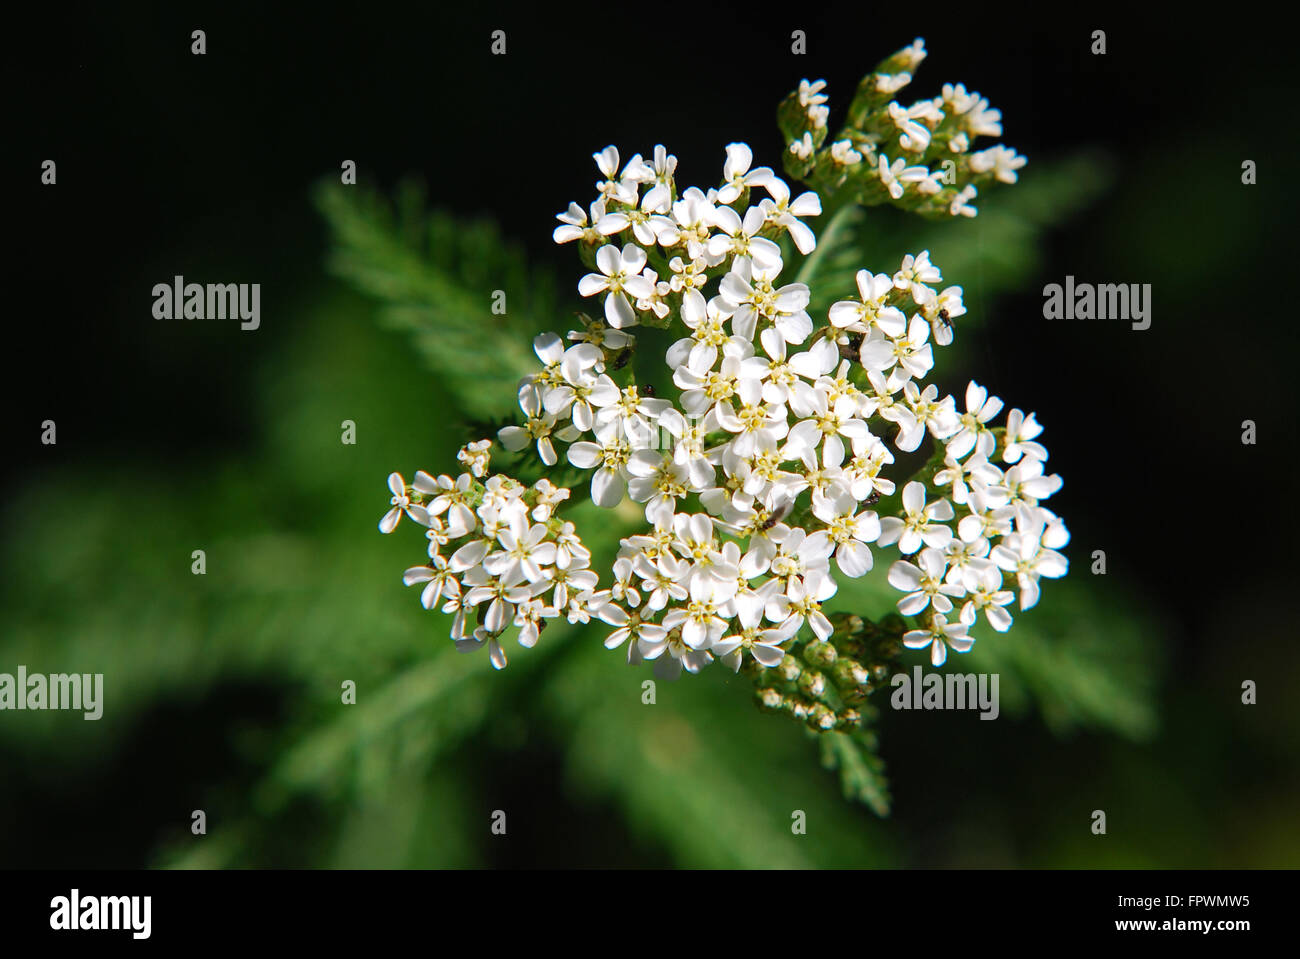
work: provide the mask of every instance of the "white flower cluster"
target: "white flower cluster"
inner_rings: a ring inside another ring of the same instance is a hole
[[[1012,603],[1027,610],[1039,600],[1039,579],[1065,575],[1068,531],[1042,503],[1063,485],[1049,473],[1034,414],[1011,409],[1003,426],[993,426],[1004,403],[971,381],[962,407],[927,379],[934,366],[933,346],[950,344],[963,307],[961,287],[947,286],[927,251],[905,256],[893,273],[857,272],[855,297],[834,303],[824,316],[810,316],[811,290],[800,278],[818,244],[808,221],[822,212],[816,192],[795,193],[742,142],[727,145],[720,186],[677,190],[676,159],[662,146],[624,162],[613,145],[594,155],[600,177],[590,206],[569,205],[553,235],[558,244],[574,243],[591,269],[577,284],[581,296],[599,301],[603,319],[587,319],[566,338],[546,332],[533,341],[541,369],[521,380],[517,397],[524,421],[499,431],[501,447],[590,472],[590,499],[611,510],[628,498],[642,507],[647,528],[621,540],[609,587],[602,590],[574,526],[552,515],[570,492],[542,479],[530,488],[502,474],[489,477],[488,440],[464,448],[459,478],[391,475],[392,507],[379,526],[388,533],[404,513],[428,529],[430,563],[406,570],[406,583],[425,583],[423,605],[453,614],[452,638],[465,650],[488,645],[494,666],[506,664],[499,639],[512,624],[530,647],[549,618],[608,624],[607,648],[626,647],[629,663],[652,660],[663,677],[698,671],[716,658],[735,671],[748,662],[798,678],[808,696],[821,698],[823,678],[788,657],[806,625],[820,663],[842,658],[839,680],[867,687],[865,666],[831,649],[837,629],[823,609],[843,578],[864,577],[882,547],[899,550],[886,575],[913,627],[899,637],[908,648],[929,649],[933,665],[971,648],[980,613],[996,632],[1010,628]],[[922,157],[937,147],[963,154],[973,136],[999,134],[998,112],[958,85],[918,107],[885,106],[902,150]],[[866,136],[833,145],[826,162],[867,168],[895,199],[904,185],[940,182],[878,151],[879,140]],[[677,396],[658,397],[626,368],[640,327],[679,331],[664,356]],[[873,97],[902,88],[925,53],[918,40],[863,81]],[[802,120],[825,136],[824,85],[804,83],[793,97]],[[987,152],[968,156],[967,167],[1013,179],[1022,159]],[[914,476],[890,477],[891,465],[928,443],[933,455]],[[857,713],[822,710],[813,717],[825,728]],[[784,279],[785,261],[798,251],[802,274]]]
[[[990,425],[1003,403],[972,382],[963,411],[924,380],[934,364],[932,342],[951,343],[954,319],[964,313],[960,287],[936,288],[942,277],[926,252],[906,256],[894,274],[857,273],[858,298],[835,303],[820,328],[806,311],[811,293],[803,283],[782,281],[781,235],[807,253],[817,241],[803,219],[821,206],[811,193],[797,197],[767,168],[754,168],[748,146],[728,146],[721,188],[685,190],[676,201],[675,158],[657,146],[652,164],[634,156],[621,170],[614,146],[594,155],[604,179],[587,220],[570,208],[554,239],[594,246],[598,271],[581,278],[579,293],[602,298],[606,324],[592,321],[565,340],[545,333],[534,342],[543,369],[522,381],[519,398],[526,424],[501,430],[501,445],[518,452],[532,442],[547,465],[557,463],[556,439],[567,441],[566,460],[591,474],[591,500],[610,509],[627,497],[643,505],[648,531],[623,539],[610,588],[578,597],[590,614],[615,627],[605,645],[628,647],[629,660],[658,659],[663,675],[697,670],[716,657],[738,670],[746,654],[766,667],[781,663],[783,647],[805,624],[823,641],[833,629],[820,607],[837,592],[837,576],[860,577],[874,566],[872,547],[893,545],[919,562],[898,561],[888,579],[905,594],[900,611],[926,617],[906,645],[933,647],[933,662],[972,645],[968,632],[980,610],[997,630],[1008,628],[1014,591],[1004,588],[1003,570],[1016,579],[1022,609],[1037,601],[1039,577],[1063,575],[1065,526],[1039,503],[1062,485],[1058,476],[1044,476],[1039,424],[1016,409],[998,434]],[[667,349],[666,361],[680,394],[675,403],[614,382],[615,363],[635,342],[631,329],[673,314],[687,333]],[[928,482],[912,481],[903,489],[898,515],[880,517],[870,506],[896,489],[885,473],[896,453],[917,450],[928,435],[944,448],[943,467]],[[959,616],[947,620],[956,598],[965,600]],[[745,204],[756,185],[768,195]],[[663,277],[651,262],[669,265]]]
[[[1027,159],[1001,144],[972,152],[972,144],[977,138],[1002,136],[1001,114],[986,99],[958,84],[944,84],[941,95],[904,106],[892,97],[911,83],[914,72],[927,55],[920,38],[885,61],[864,79],[849,109],[846,126],[827,148],[829,111],[825,80],[803,81],[782,106],[782,126],[787,138],[786,171],[824,190],[849,184],[863,203],[895,202],[924,214],[974,217],[978,209],[972,205],[980,184],[994,180],[1013,185]]]
[[[571,493],[543,478],[530,488],[503,474],[490,475],[490,441],[483,440],[464,447],[457,457],[468,470],[455,478],[418,471],[409,486],[399,472],[389,475],[390,508],[379,523],[380,532],[392,533],[404,515],[426,529],[429,562],[405,570],[405,585],[425,584],[420,600],[426,609],[440,608],[452,616],[451,636],[460,651],[469,652],[487,646],[493,666],[503,668],[508,660],[499,639],[511,625],[519,627],[518,642],[525,647],[534,646],[547,620],[562,615],[587,621],[586,603],[599,579],[590,568],[591,552],[583,546],[573,523],[556,520],[554,511]],[[466,623],[472,612],[476,622]]]

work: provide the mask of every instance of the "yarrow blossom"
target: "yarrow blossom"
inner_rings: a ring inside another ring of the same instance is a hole
[[[534,646],[551,620],[599,624],[603,643],[667,677],[699,672],[715,660],[759,679],[761,704],[786,710],[822,730],[854,724],[873,675],[867,637],[928,652],[934,666],[973,647],[981,616],[998,633],[1039,600],[1041,580],[1065,575],[1066,525],[1041,503],[1058,490],[1034,414],[1013,408],[998,427],[1003,401],[972,381],[959,401],[927,380],[964,311],[961,287],[948,286],[926,250],[913,251],[877,273],[863,268],[828,310],[810,312],[821,195],[794,190],[742,142],[726,145],[718,187],[678,189],[675,157],[658,144],[650,164],[637,155],[622,167],[614,145],[595,154],[598,197],[586,208],[574,202],[558,218],[555,242],[575,244],[590,270],[577,285],[599,315],[565,337],[543,332],[533,342],[539,366],[519,383],[520,420],[495,438],[524,465],[534,453],[547,469],[564,463],[586,475],[572,490],[492,472],[488,439],[464,447],[458,476],[392,475],[381,531],[390,533],[404,516],[428,531],[428,562],[405,571],[407,584],[422,584],[421,603],[451,615],[451,637],[464,652],[487,646],[494,667],[506,665],[503,634],[515,627],[522,646]],[[834,201],[891,202],[932,215],[973,197],[976,182],[1013,182],[1025,160],[1003,146],[969,154],[972,140],[1001,133],[999,113],[960,85],[906,108],[893,100],[925,55],[920,41],[887,59],[858,90],[845,133],[823,150],[828,112],[824,81],[804,82],[783,108],[786,170],[823,187]],[[587,498],[608,510],[632,499],[646,527],[622,537],[604,586],[575,526],[558,515],[572,500]],[[873,632],[830,610],[842,584],[875,571],[899,592],[897,627]],[[677,331],[663,358],[676,396],[650,395],[646,365],[631,364],[641,326]],[[900,457],[928,445],[930,463],[914,475],[891,475]],[[957,182],[935,179],[939,159],[956,162]]]

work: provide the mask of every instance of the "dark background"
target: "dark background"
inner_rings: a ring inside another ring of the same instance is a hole
[[[862,5],[804,7],[793,16],[696,4],[648,9],[612,6],[448,14],[351,7],[345,12],[102,10],[30,22],[10,32],[11,124],[5,155],[15,219],[4,357],[7,493],[61,470],[96,470],[155,461],[161,469],[245,449],[263,428],[250,401],[249,336],[154,323],[149,288],[176,273],[262,283],[263,324],[255,348],[292,351],[313,330],[276,323],[277,306],[325,278],[326,235],[308,197],[310,186],[354,158],[363,182],[388,187],[417,172],[438,204],[459,214],[491,216],[536,259],[570,276],[570,254],[550,244],[553,217],[571,198],[586,204],[596,173],[587,156],[611,142],[626,156],[662,141],[680,158],[680,182],[711,182],[725,143],[744,138],[764,163],[779,164],[774,106],[802,77],[825,78],[841,109],[859,76],[885,54],[923,35],[930,54],[909,94],[934,95],[943,81],[962,80],[1003,111],[1004,141],[1037,163],[1091,146],[1114,162],[1114,182],[1105,196],[1048,237],[1042,281],[998,302],[978,333],[986,384],[998,395],[1032,397],[1065,489],[1051,504],[1075,529],[1075,568],[1082,576],[1088,551],[1105,548],[1112,575],[1168,624],[1165,754],[1188,791],[1215,790],[1211,809],[1242,816],[1237,794],[1296,793],[1296,769],[1272,766],[1279,746],[1242,746],[1231,731],[1201,723],[1206,698],[1233,697],[1244,677],[1262,681],[1260,709],[1290,713],[1300,662],[1295,649],[1295,491],[1294,60],[1276,27],[1229,15],[1193,22],[1119,15],[928,12],[921,16]],[[1041,321],[1041,286],[1069,275],[1095,282],[1153,283],[1153,324],[1143,333],[1119,323]],[[949,756],[947,770],[933,770],[923,754],[901,750],[890,758],[915,862],[937,858],[923,824],[944,808],[943,783],[977,776],[979,757]],[[135,800],[112,785],[125,777],[185,778],[183,758],[165,775],[143,758],[92,785],[128,817]],[[145,850],[106,839],[103,849],[44,849],[65,864],[139,864]],[[17,789],[10,813],[37,826],[80,807]],[[1067,762],[1094,763],[1099,746],[1022,733],[1006,751],[1072,750]],[[274,694],[227,689],[218,709],[276,715]],[[545,755],[503,771],[504,789],[528,790],[548,769]],[[138,744],[137,757],[170,750],[165,717]],[[596,850],[618,833],[596,810],[588,840]],[[10,835],[9,856],[22,865],[41,860],[21,836]],[[37,423],[58,421],[58,448],[41,447]],[[58,161],[58,187],[39,186],[41,160]],[[489,33],[507,30],[508,56],[489,55]],[[808,55],[790,55],[790,30],[807,30]],[[515,850],[505,862],[542,861],[555,850]],[[207,55],[190,55],[190,30],[207,31]],[[1258,162],[1258,186],[1240,184],[1242,160]],[[1107,30],[1107,55],[1089,53],[1092,29]],[[1242,419],[1258,423],[1258,445],[1240,444]],[[628,854],[631,861],[665,861],[653,849]],[[1242,722],[1276,727],[1280,712]]]

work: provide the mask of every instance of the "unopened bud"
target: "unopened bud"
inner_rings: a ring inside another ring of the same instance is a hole
[[[831,730],[837,726],[837,718],[833,711],[819,702],[810,712],[808,720],[810,726],[823,731]]]
[[[835,647],[829,643],[817,641],[809,643],[804,649],[804,658],[807,663],[820,669],[829,669],[835,664],[838,657]]]
[[[801,674],[798,680],[799,689],[807,696],[813,699],[819,699],[825,691],[826,683],[824,674],[815,670],[809,669]]]
[[[802,667],[798,660],[790,654],[786,654],[777,669],[780,676],[787,681],[794,682],[799,678],[803,671]]]
[[[832,678],[838,689],[846,690],[866,684],[870,678],[866,670],[856,660],[844,658],[838,660],[834,665],[831,672]]]

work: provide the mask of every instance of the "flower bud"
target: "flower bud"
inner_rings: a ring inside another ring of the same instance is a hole
[[[809,668],[801,674],[798,680],[798,685],[801,692],[813,699],[818,699],[824,694],[826,687],[825,674]]]
[[[811,665],[820,669],[829,669],[834,665],[838,657],[835,647],[829,643],[815,641],[809,643],[805,648],[803,655],[804,660]]]

